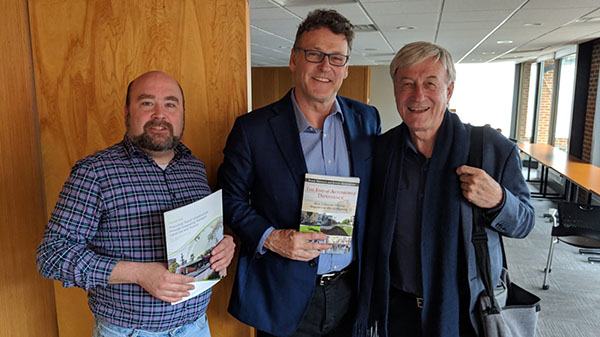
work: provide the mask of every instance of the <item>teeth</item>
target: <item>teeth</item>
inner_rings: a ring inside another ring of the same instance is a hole
[[[429,107],[418,108],[412,107],[408,107],[408,110],[414,112],[423,112],[429,110]]]
[[[330,82],[330,80],[326,78],[314,77],[315,80],[323,82]]]

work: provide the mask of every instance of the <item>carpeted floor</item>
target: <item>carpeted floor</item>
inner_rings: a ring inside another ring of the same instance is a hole
[[[554,258],[548,283],[550,287],[548,290],[541,290],[551,237],[551,222],[543,217],[550,207],[556,207],[554,202],[542,199],[532,199],[536,210],[536,226],[526,239],[505,239],[505,248],[512,281],[534,293],[542,299],[542,304],[536,337],[593,337],[600,336],[600,264],[589,264],[586,256],[580,255],[577,248],[561,242],[555,246]]]

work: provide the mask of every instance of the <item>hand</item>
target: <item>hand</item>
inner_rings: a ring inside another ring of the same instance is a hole
[[[212,270],[219,272],[222,277],[226,276],[226,269],[232,261],[234,254],[235,248],[235,244],[232,236],[228,235],[224,235],[223,239],[215,246],[211,252],[211,256],[209,260]]]
[[[460,178],[462,193],[467,200],[479,207],[486,209],[497,207],[502,202],[504,190],[498,183],[483,170],[478,168],[462,165],[456,171]]]
[[[313,240],[324,240],[328,237],[322,233],[302,233],[296,230],[288,229],[281,230],[273,230],[265,240],[264,247],[286,258],[301,261],[308,261],[313,259],[319,255],[321,250],[325,250],[330,248],[329,244],[314,242],[310,242]]]
[[[141,286],[153,296],[166,302],[175,302],[190,294],[189,291],[194,290],[194,285],[188,283],[195,281],[194,277],[177,274],[172,273],[168,271],[166,263],[157,262],[141,263],[129,262],[135,263],[136,267],[132,271],[137,276],[135,282]]]

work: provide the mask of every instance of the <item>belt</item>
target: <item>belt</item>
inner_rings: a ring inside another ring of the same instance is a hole
[[[326,286],[331,284],[335,282],[342,276],[347,273],[351,270],[350,266],[342,270],[318,275],[317,276],[316,284],[322,286]]]

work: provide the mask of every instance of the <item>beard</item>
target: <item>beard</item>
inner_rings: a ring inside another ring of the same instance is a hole
[[[150,151],[157,152],[165,151],[174,149],[180,142],[181,136],[174,136],[173,126],[169,122],[151,120],[143,126],[144,131],[141,135],[134,136],[128,133],[131,141],[140,148]],[[164,127],[169,130],[169,134],[166,138],[162,137],[152,137],[149,129],[156,126],[160,127]]]

